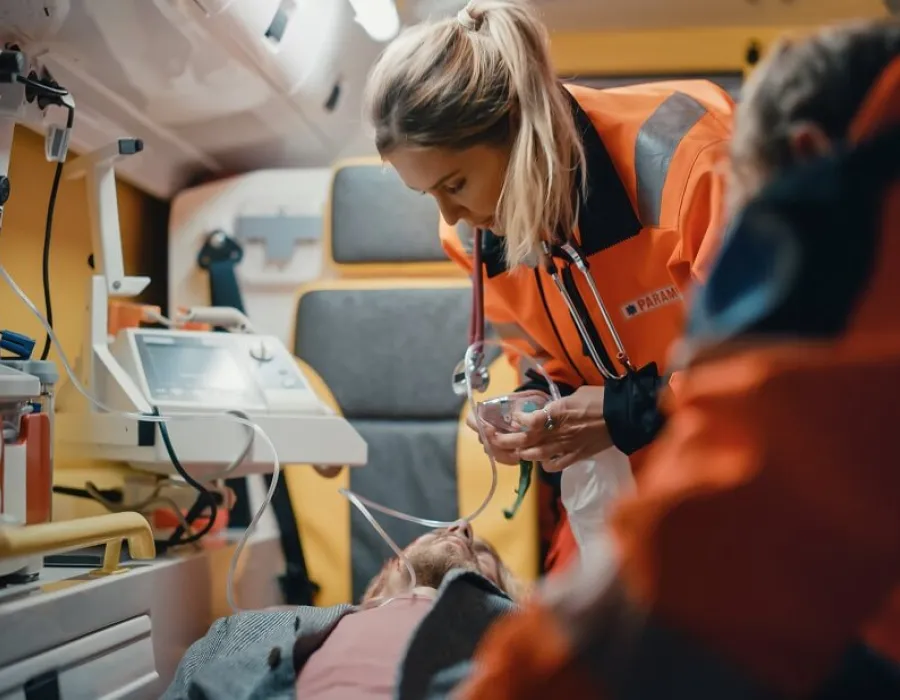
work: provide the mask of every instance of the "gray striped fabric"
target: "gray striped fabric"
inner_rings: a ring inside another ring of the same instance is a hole
[[[163,700],[294,700],[296,675],[311,654],[320,647],[343,616],[356,610],[353,606],[342,605],[328,608],[300,607],[294,610],[245,612],[215,621],[206,636],[189,647]],[[454,570],[445,578],[432,608],[414,632],[398,670],[397,700],[441,700],[449,697],[453,689],[467,675],[472,654],[487,628],[500,617],[514,610],[514,603],[486,579],[472,572]]]
[[[161,700],[176,700],[260,698],[293,700],[295,676],[293,658],[295,642],[309,656],[343,616],[354,610],[352,606],[342,605],[327,608],[303,607],[285,611],[248,611],[215,621],[206,635],[187,650],[172,682]],[[270,667],[269,658],[272,653],[280,655],[281,661],[274,669]]]

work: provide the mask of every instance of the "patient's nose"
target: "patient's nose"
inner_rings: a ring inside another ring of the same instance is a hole
[[[449,532],[458,536],[470,543],[473,541],[473,532],[470,524],[466,521],[460,521],[449,528]]]

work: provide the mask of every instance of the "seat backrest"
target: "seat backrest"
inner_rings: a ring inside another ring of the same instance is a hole
[[[434,200],[408,189],[393,169],[375,157],[342,161],[335,167],[323,227],[323,267],[334,276],[343,277],[462,276],[461,270],[445,256],[437,234],[440,214]]]
[[[358,599],[391,551],[367,520],[336,491],[343,486],[375,502],[418,517],[449,522],[472,513],[488,493],[491,471],[475,434],[463,426],[468,409],[466,400],[453,394],[450,375],[466,351],[471,300],[471,283],[444,256],[439,244],[437,209],[419,205],[429,199],[412,194],[417,207],[402,207],[407,189],[377,162],[344,166],[352,171],[344,177],[339,167],[333,182],[330,241],[323,247],[341,260],[325,260],[336,273],[349,275],[306,285],[298,295],[294,352],[369,444],[369,462],[365,467],[346,469],[335,479],[325,481],[310,469],[288,469],[287,476],[312,579],[322,587],[319,605]],[[537,506],[532,493],[514,520],[506,521],[501,511],[512,503],[519,470],[500,466],[497,496],[474,524],[475,532],[492,543],[514,574],[530,582],[538,572]],[[401,548],[427,530],[422,526],[371,513]],[[492,354],[492,390],[514,390],[517,375],[506,360]],[[351,215],[335,209],[339,206],[363,209]],[[380,197],[373,192],[373,180],[385,186]],[[400,246],[395,239],[405,237],[415,244]],[[367,214],[363,202],[379,201]]]

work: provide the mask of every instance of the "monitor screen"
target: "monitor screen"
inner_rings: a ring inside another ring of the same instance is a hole
[[[248,374],[227,348],[205,343],[197,338],[177,338],[147,335],[138,337],[138,346],[152,401],[164,400],[206,404],[223,403],[248,405],[260,403],[260,397]]]

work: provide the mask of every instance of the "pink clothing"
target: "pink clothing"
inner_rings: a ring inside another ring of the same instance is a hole
[[[424,597],[403,596],[379,607],[352,613],[341,619],[321,647],[311,655],[299,673],[296,684],[296,699],[301,700],[387,700],[393,697],[400,663],[412,634],[420,622],[425,617],[434,601]]]

